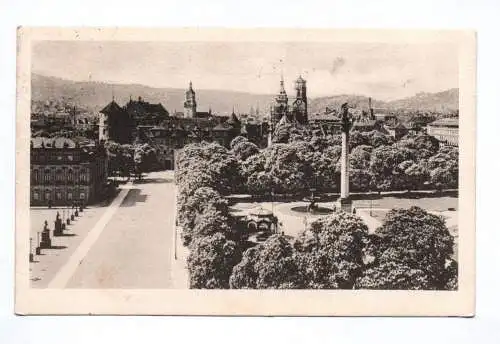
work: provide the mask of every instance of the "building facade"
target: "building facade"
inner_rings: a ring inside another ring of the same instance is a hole
[[[158,125],[170,116],[168,112],[161,103],[155,104],[144,101],[141,96],[136,100],[130,99],[128,103],[123,107],[117,104],[114,99],[105,107],[100,111],[99,122],[99,140],[109,141],[110,140],[122,144],[131,144],[135,138],[139,133],[137,128],[144,127],[152,127]]]
[[[82,202],[86,204],[94,203],[102,199],[106,188],[108,163],[104,145],[91,142],[81,142],[66,138],[50,138],[36,137],[31,140],[30,157],[30,205],[35,206],[66,206],[71,205],[75,202]]]
[[[427,125],[427,134],[434,137],[439,140],[441,144],[446,145],[459,146],[459,122],[458,118],[442,118],[444,119],[437,120]]]
[[[99,116],[99,141],[106,141],[110,140],[122,144],[127,144],[132,142],[133,138],[133,134],[135,129],[133,120],[128,112],[118,105],[113,99],[110,103],[101,110]]]

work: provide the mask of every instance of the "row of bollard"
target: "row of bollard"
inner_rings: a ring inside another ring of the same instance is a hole
[[[71,223],[71,221],[75,221],[75,220],[84,209],[83,204],[78,205],[74,202],[70,211],[70,209],[63,208],[63,213],[62,220],[59,211],[57,211],[56,218],[54,224],[53,236],[63,236],[64,232]],[[45,220],[43,229],[41,232],[37,232],[37,245],[35,249],[35,255],[41,255],[43,249],[48,249],[52,247],[52,239],[50,233],[51,231],[48,226],[48,222],[49,221]],[[30,242],[29,261],[34,263],[33,244],[33,238],[30,237]]]

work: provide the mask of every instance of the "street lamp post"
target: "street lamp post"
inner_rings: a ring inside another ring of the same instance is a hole
[[[40,255],[41,254],[40,241],[40,237],[41,235],[40,231],[37,231],[37,246],[35,250],[36,255]]]
[[[29,249],[29,262],[33,262],[34,261],[32,245],[32,239],[30,236],[29,241],[30,242]]]

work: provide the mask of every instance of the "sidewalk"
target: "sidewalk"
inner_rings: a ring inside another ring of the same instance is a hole
[[[190,284],[189,281],[189,273],[187,267],[187,260],[189,253],[189,249],[182,244],[182,237],[181,239],[182,228],[176,225],[177,214],[177,210],[175,207],[175,217],[173,222],[172,235],[173,237],[172,244],[171,277],[172,289],[189,289]],[[174,203],[172,204],[177,204],[177,185],[174,184]]]
[[[173,246],[173,257],[171,267],[171,280],[173,289],[189,289],[189,273],[187,267],[187,258],[189,254],[189,249],[182,244],[182,240],[181,236],[182,228],[174,226],[174,237],[175,235]]]
[[[29,264],[31,287],[36,288],[46,288],[50,282],[75,251],[85,239],[91,230],[99,221],[106,212],[109,207],[86,207],[71,223],[64,232],[63,236],[53,237],[54,220],[58,210],[62,219],[64,213],[56,208],[49,209],[46,207],[30,207],[30,236],[33,240],[33,245],[32,249],[34,254],[37,244],[37,240],[43,228],[43,223],[46,219],[51,232],[52,247],[48,249],[43,249],[40,255],[34,255],[34,262]]]

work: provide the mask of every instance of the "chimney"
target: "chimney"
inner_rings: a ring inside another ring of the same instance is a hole
[[[371,119],[374,119],[374,112],[372,106],[372,100],[370,96],[369,99],[369,107],[370,115]]]

